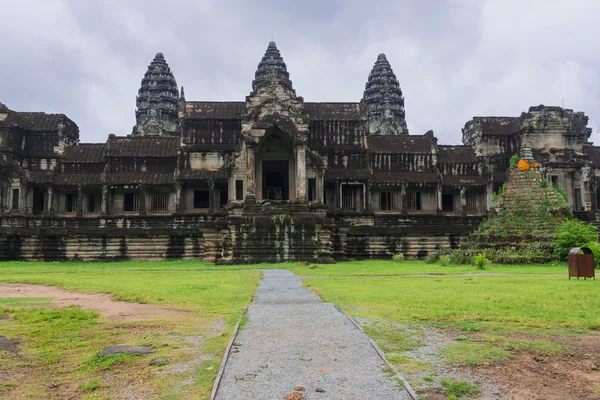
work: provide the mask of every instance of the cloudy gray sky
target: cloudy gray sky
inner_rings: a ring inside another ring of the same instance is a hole
[[[0,0],[1,23],[0,100],[13,110],[65,113],[80,125],[82,142],[103,142],[109,133],[128,135],[134,123],[135,98],[147,66],[157,52],[163,52],[188,100],[242,100],[249,94],[254,72],[270,40],[274,38],[287,64],[297,93],[309,101],[360,101],[368,73],[380,52],[386,53],[404,92],[408,125],[412,134],[421,134],[432,128],[442,143],[460,144],[462,127],[472,116],[491,115],[517,116],[533,104],[560,105],[587,113],[594,132],[592,139],[600,143],[600,46],[599,35],[600,1],[594,0],[370,0],[306,0],[302,1],[268,0]]]

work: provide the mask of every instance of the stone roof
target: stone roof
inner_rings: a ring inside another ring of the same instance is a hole
[[[246,102],[201,102],[186,102],[186,114],[188,118],[197,119],[226,120],[241,120],[242,116],[246,109]]]
[[[137,172],[118,172],[116,173],[109,173],[106,177],[107,183],[111,185],[132,184],[155,184],[159,185],[164,184],[175,184],[174,174],[172,173]]]
[[[178,109],[179,91],[177,83],[173,74],[162,53],[158,53],[150,64],[147,71],[142,80],[136,101],[136,124],[132,132],[137,135],[160,135],[172,133],[179,130],[178,121]]]
[[[369,135],[367,138],[367,146],[371,152],[394,153],[431,153],[433,143],[432,138],[426,135],[419,136],[415,135],[392,136],[384,135]]]
[[[113,157],[176,157],[180,144],[180,138],[160,137],[110,137],[108,141],[108,147],[106,151],[106,156]]]
[[[269,44],[265,54],[259,64],[256,72],[254,81],[252,83],[252,87],[254,91],[263,86],[273,77],[278,78],[284,87],[291,89],[292,87],[292,83],[289,78],[289,72],[287,71],[287,67],[274,41],[269,43]]]
[[[228,179],[227,170],[221,169],[216,171],[204,170],[185,170],[181,171],[180,179],[185,180],[224,180]]]
[[[307,102],[304,109],[306,114],[308,115],[311,120],[332,120],[336,121],[345,120],[358,121],[362,120],[362,117],[359,103],[315,103],[317,102],[309,103]]]
[[[378,183],[395,183],[404,182],[406,183],[411,182],[428,183],[437,182],[438,178],[438,174],[434,172],[404,172],[382,171],[375,171],[373,175],[373,180]]]
[[[596,168],[600,168],[600,146],[587,145],[583,145],[583,150],[584,154],[588,156]]]
[[[325,170],[325,179],[328,180],[342,179],[343,180],[366,180],[370,179],[370,173],[368,168],[357,169],[347,168],[329,168]]]
[[[438,162],[443,163],[472,163],[477,162],[477,158],[475,153],[472,147],[466,146],[460,146],[438,145]]]
[[[4,104],[0,102],[0,112],[7,112],[9,111],[8,107]]]
[[[455,186],[481,186],[486,185],[487,181],[485,177],[481,176],[475,176],[471,175],[469,176],[447,175],[443,175],[442,179],[444,185]]]
[[[65,148],[64,157],[64,163],[104,163],[106,144],[102,143],[100,144],[81,144],[74,146],[69,146]]]
[[[80,185],[98,185],[102,184],[101,174],[95,173],[60,173],[55,176],[53,180],[54,184],[59,185],[71,186]]]
[[[473,120],[468,122],[467,125],[474,124],[480,128],[483,136],[511,136],[517,134],[521,127],[521,121],[519,117],[474,117]]]

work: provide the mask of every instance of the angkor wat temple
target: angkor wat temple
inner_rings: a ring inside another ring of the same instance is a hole
[[[405,118],[404,98],[398,81],[384,54],[380,54],[368,77],[362,101],[346,103],[309,103],[295,93],[285,62],[272,42],[258,66],[249,96],[243,102],[187,102],[162,54],[157,54],[145,74],[137,98],[136,123],[128,136],[110,135],[104,144],[79,144],[79,127],[65,115],[14,111],[0,103],[0,260],[104,260],[200,258],[221,263],[300,260],[330,262],[353,258],[388,258],[398,251],[415,258],[440,248],[456,248],[487,214],[494,193],[506,180],[510,157],[524,145],[530,145],[546,179],[565,187],[573,210],[593,216],[597,209],[597,176],[600,172],[600,149],[589,142],[591,132],[585,114],[558,107],[537,106],[517,117],[475,117],[463,128],[463,145],[440,145],[433,132],[409,134]]]

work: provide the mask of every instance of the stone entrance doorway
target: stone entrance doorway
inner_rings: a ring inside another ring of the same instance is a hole
[[[262,198],[266,200],[289,200],[289,160],[266,160],[262,162]]]

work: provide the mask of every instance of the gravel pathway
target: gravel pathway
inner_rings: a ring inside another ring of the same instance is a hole
[[[386,365],[371,345],[368,336],[355,327],[353,323],[330,303],[324,303],[309,289],[302,287],[301,278],[286,270],[265,270],[253,304],[249,307],[247,324],[240,330],[233,346],[216,396],[217,400],[254,399],[276,400],[295,393],[294,388],[300,386],[304,388],[302,399],[316,400],[345,399],[383,399],[412,400],[407,391],[399,387],[392,377],[384,372]],[[300,398],[298,394],[290,399]]]

